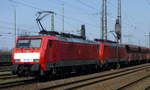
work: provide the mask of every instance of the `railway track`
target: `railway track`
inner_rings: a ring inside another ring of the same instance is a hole
[[[92,74],[86,75],[77,76],[69,78],[55,80],[55,79],[51,81],[49,81],[42,83],[44,82],[39,82],[34,79],[22,81],[12,82],[7,83],[3,84],[0,84],[0,88],[9,89],[13,89],[18,90],[22,89],[25,90],[29,88],[32,90],[34,89],[47,90],[55,89],[58,90],[58,89],[60,90],[64,89],[62,90],[78,89],[88,87],[92,85],[94,85],[98,83],[100,83],[116,78],[128,75],[128,74],[140,72],[150,68],[150,64],[146,64],[142,65],[131,67],[126,68],[117,70],[110,71],[106,71]]]
[[[0,80],[12,79],[13,78],[18,78],[18,76],[16,75],[7,74],[7,75],[0,76]]]
[[[148,76],[141,77],[141,78],[129,83],[118,88],[115,90],[123,90],[127,88],[131,88],[129,87],[145,79],[150,77],[150,75],[146,75]],[[147,89],[144,90],[148,90],[148,86]]]
[[[10,70],[0,70],[0,72],[8,72],[12,70]]]
[[[10,72],[0,72],[0,77],[3,76],[8,76],[13,74]]]
[[[146,75],[148,76],[145,76],[139,79],[134,81],[122,86],[115,90],[122,90],[135,84],[138,82],[140,82],[140,81],[149,77],[150,77],[150,75]],[[145,89],[148,90],[148,89],[149,88]]]
[[[0,74],[0,78],[2,76],[8,76],[13,75],[11,73],[7,73],[5,74]]]
[[[52,82],[56,84],[48,87],[42,88],[40,88],[40,90],[59,89],[71,90],[72,89],[77,89],[88,86],[89,85],[98,83],[108,80],[119,77],[129,74],[144,70],[148,68],[150,68],[150,67],[149,63],[148,65],[135,67],[130,68],[121,70],[115,72],[104,74],[100,74],[102,75],[96,74],[94,77],[94,75],[90,77],[88,76],[87,78],[86,76],[79,79],[71,78],[73,79],[67,80],[65,82],[65,80],[61,82],[62,81],[56,82]],[[57,84],[58,83],[60,84]]]
[[[34,78],[19,78],[11,81],[3,82],[5,83],[0,83],[0,89],[4,88],[8,88],[21,85],[30,84],[36,81]]]
[[[1,66],[0,68],[0,72],[12,71],[11,70],[11,66]]]
[[[146,70],[148,74],[146,74],[141,77],[136,78],[131,82],[125,84],[117,88],[116,90],[150,90],[149,86],[150,88],[150,82],[149,84],[150,78],[150,73],[148,73],[150,70],[150,69],[148,69]]]
[[[9,88],[10,87],[22,85],[30,83],[34,81],[35,81],[35,79],[31,77],[26,78],[26,77],[21,78],[16,75],[12,75],[12,73],[10,72],[1,72],[0,75],[0,89],[5,88]]]

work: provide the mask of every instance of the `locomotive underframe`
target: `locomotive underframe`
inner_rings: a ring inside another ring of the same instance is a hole
[[[40,65],[38,64],[13,64],[12,68],[12,72],[13,74],[17,74],[19,76],[30,76],[35,74],[35,72],[39,72],[40,70]]]

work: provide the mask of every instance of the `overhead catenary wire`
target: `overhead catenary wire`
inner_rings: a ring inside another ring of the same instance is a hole
[[[76,18],[68,17],[70,16],[65,16],[63,17],[67,19],[64,20],[68,19],[73,20],[75,22],[80,22],[81,23],[82,22],[87,25],[88,23],[88,26],[92,26],[92,28],[96,28],[99,29],[99,26],[95,25],[96,24],[91,24],[88,22],[86,22],[82,20]],[[28,5],[24,0],[25,4],[22,2],[17,1],[13,0],[14,1],[16,1],[11,3],[14,3],[28,7],[35,9],[44,10],[40,8],[36,8],[35,6]],[[57,13],[56,14],[57,16],[61,16],[62,17],[64,15]],[[66,23],[66,22],[65,21],[65,23]]]
[[[127,25],[134,28],[134,29],[136,29],[136,26],[132,24],[130,24],[125,22],[123,22],[124,24],[123,25]],[[118,7],[113,4],[112,2],[108,1],[108,4],[111,5],[112,8],[116,9]],[[112,18],[115,18],[115,17],[111,16],[112,14],[111,13],[108,13],[108,16]],[[131,18],[131,16],[129,17],[133,21],[133,18]],[[148,1],[148,0],[145,0]],[[149,3],[150,4],[150,2]],[[125,13],[124,13],[125,14]],[[126,16],[126,15],[125,15]],[[129,19],[128,19],[129,20]]]
[[[91,9],[97,10],[98,9],[94,7],[80,0],[75,0],[78,2],[84,6],[85,6]]]
[[[13,3],[14,3],[26,6],[37,10],[43,10],[41,9],[28,4],[21,2],[13,0],[7,0],[9,1]]]
[[[54,1],[61,2],[61,5],[64,4],[70,7],[70,8],[74,9],[78,11],[78,14],[83,15],[90,15],[97,14],[99,12],[95,12],[89,13],[91,12],[86,12],[86,10],[82,8],[74,6],[74,4],[72,4],[63,0],[56,0]],[[93,9],[97,9],[93,7],[92,11]],[[82,12],[79,12],[80,9]],[[50,0],[46,0],[48,1]],[[83,4],[82,3],[82,5],[83,5]],[[86,7],[87,7],[87,6],[86,5]],[[92,6],[91,5],[91,7],[92,7]]]
[[[1,34],[5,34],[5,33],[12,33],[15,36],[15,32],[11,31],[15,29],[15,27],[14,27],[14,23],[11,23],[11,22],[5,22],[5,23],[3,23],[3,25],[0,25],[0,27],[1,29],[7,29],[7,32],[6,31],[5,32],[3,31],[3,32],[1,32]],[[22,32],[26,31],[26,32],[30,32],[30,34],[37,33],[38,34],[37,32],[34,32],[34,31],[30,31],[31,29],[23,27],[22,26],[17,25],[16,31],[17,31],[16,35],[19,35],[20,34],[19,31]],[[8,23],[10,24],[12,24],[8,26]],[[0,21],[1,24],[2,22]],[[21,28],[20,27],[21,27]],[[32,29],[33,29],[33,28]],[[36,29],[35,30],[36,30]]]
[[[13,27],[4,26],[0,26],[0,28],[9,29],[11,31],[13,31],[11,30],[15,28],[12,26]],[[17,31],[18,29],[24,31],[28,31],[31,29],[24,28],[20,28],[18,25]],[[31,32],[32,31],[30,31],[30,32]]]
[[[6,21],[0,20],[1,25],[2,24],[5,24],[14,25],[14,22]],[[18,24],[17,22],[17,26],[26,27],[35,28],[35,26],[24,24]]]
[[[64,16],[65,19],[66,17],[65,22],[67,25],[66,21],[71,20],[73,20],[73,22],[81,22],[79,23],[83,22],[83,23],[88,25],[92,27],[93,28],[99,29],[99,26],[98,26],[94,24],[88,23],[90,22],[85,21],[75,18],[68,16]],[[30,4],[29,4],[25,2],[27,1],[23,0],[24,2],[13,0],[7,0],[9,1],[13,3],[14,3],[24,6],[35,9],[36,10],[44,10],[40,8],[38,8],[36,7]],[[55,1],[60,1],[66,3],[64,4],[68,3],[66,4],[71,6],[69,7],[73,6],[71,4],[63,0],[57,0]],[[58,16],[62,17],[64,15],[57,13],[57,17]],[[131,25],[129,26],[133,27],[133,25]],[[130,25],[128,23],[126,24]],[[75,8],[74,6],[73,8]],[[50,0],[48,0],[48,1],[49,1]],[[34,3],[34,5],[35,5],[35,4]],[[99,15],[100,15],[100,14],[99,13]],[[69,23],[70,23],[70,22],[69,21]],[[125,23],[125,22],[124,21],[124,23]]]
[[[0,25],[1,27],[0,28],[5,28],[5,29],[14,29],[13,25],[15,24],[13,22],[4,21],[0,20],[1,25]],[[37,28],[33,26],[29,26],[30,25],[16,24],[17,27],[21,27],[20,29],[23,29],[23,30],[30,30],[34,28]],[[9,26],[12,26],[12,27],[9,27],[7,26],[9,24]],[[13,28],[12,28],[13,27]]]
[[[29,5],[26,3],[21,2],[13,0],[7,0],[13,3],[19,4],[24,6],[32,8],[37,10],[41,10],[42,12],[43,9],[35,7],[36,6]],[[64,19],[65,18],[72,20],[75,20],[77,22],[83,22],[94,27],[100,28],[96,26],[97,25],[91,24],[89,23],[78,19],[67,16],[64,15]],[[62,17],[63,15],[58,13],[55,14]],[[24,2],[25,2],[25,1],[24,0]]]

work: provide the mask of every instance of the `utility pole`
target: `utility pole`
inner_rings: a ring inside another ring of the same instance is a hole
[[[102,0],[102,11],[101,24],[101,39],[103,39],[107,40],[107,0]]]
[[[17,31],[16,28],[16,8],[14,8],[14,38],[15,36],[14,40],[15,38],[15,44],[16,42]]]
[[[102,0],[102,8],[101,15],[102,13],[101,18],[101,39],[104,39],[104,0]]]
[[[120,43],[122,43],[122,12],[121,8],[122,8],[121,0],[118,0],[118,15],[120,26],[120,36],[121,34],[120,39]]]
[[[64,32],[64,4],[62,4],[62,32]]]
[[[107,39],[107,0],[105,0],[105,11],[104,9],[105,13],[105,18],[104,16],[105,20],[103,21],[105,21],[104,26],[105,24],[105,30],[104,31],[105,35],[104,33],[105,37],[104,35],[106,41]]]
[[[51,16],[51,31],[52,31],[56,30],[54,28],[54,14],[56,13],[52,13]]]
[[[118,0],[118,15],[119,23],[121,24],[122,15],[121,14],[121,0]]]

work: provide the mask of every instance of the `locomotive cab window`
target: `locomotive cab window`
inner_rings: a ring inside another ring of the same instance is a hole
[[[18,39],[18,41],[16,47],[19,48],[40,48],[41,43],[41,39]]]

